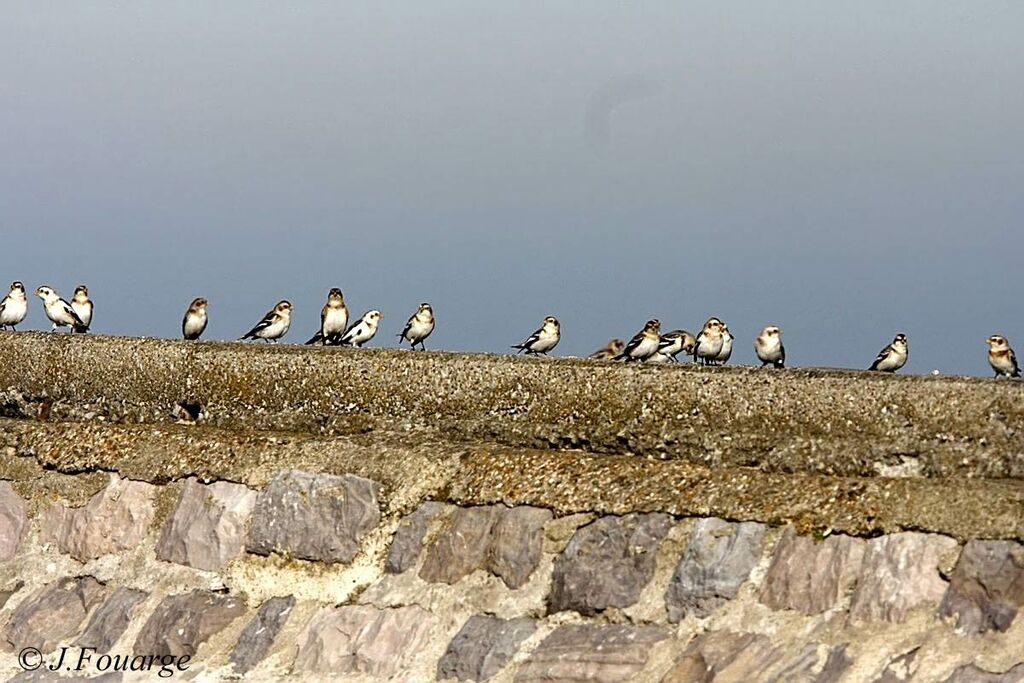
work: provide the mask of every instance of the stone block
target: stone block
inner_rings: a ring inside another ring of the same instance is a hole
[[[175,510],[165,523],[156,547],[156,558],[210,571],[218,571],[243,551],[246,525],[251,515],[257,494],[244,485],[227,482],[217,482],[206,485],[198,483],[195,479],[189,479],[183,489]]]
[[[1024,546],[1016,542],[1002,541],[970,540],[966,544],[950,579],[950,583],[939,609],[941,618],[956,616],[958,631],[969,634],[978,634],[993,630],[1006,631],[1014,621],[1024,601]]]
[[[124,587],[119,587],[112,590],[107,598],[94,612],[85,630],[76,642],[76,646],[93,648],[99,653],[107,653],[126,630],[138,605],[148,597],[148,592]]]
[[[728,600],[734,598],[756,564],[760,560],[765,526],[757,523],[732,523],[716,518],[705,518],[697,522],[690,536],[687,547],[674,572],[666,593],[666,604],[670,621],[676,623],[689,614],[704,618]]]
[[[506,620],[491,616],[476,615],[471,617],[453,639],[438,664],[438,679],[454,678],[460,680],[485,681],[504,668],[518,651],[521,644],[536,631],[536,623],[533,619],[521,618]]]
[[[835,607],[855,582],[864,553],[864,541],[844,535],[833,535],[817,543],[809,536],[800,536],[789,526],[775,548],[772,561],[761,589],[760,598],[764,604],[774,609],[794,610],[810,615],[819,614]]]
[[[592,615],[611,607],[624,608],[636,603],[643,589],[653,577],[658,546],[672,526],[672,517],[660,513],[634,514],[622,516],[605,516],[577,530],[563,552],[555,561],[551,593],[549,597],[549,611],[574,610],[585,615]]]
[[[343,674],[358,674],[379,679],[387,678],[407,669],[434,634],[435,617],[419,606],[408,606],[390,609],[380,609],[370,606],[345,606],[323,609],[314,616],[299,637],[297,654],[293,667],[296,672]]]
[[[851,604],[850,617],[852,621],[861,623],[874,620],[881,620],[897,623],[904,621],[910,612],[918,608],[937,607],[945,592],[947,585],[939,573],[939,567],[949,555],[956,551],[957,545],[953,539],[939,535],[914,532],[902,532],[879,537],[868,541]]]
[[[236,597],[197,589],[188,593],[168,596],[161,601],[144,625],[134,644],[134,654],[153,655],[194,656],[198,648],[212,636],[222,630],[246,612],[244,602]]]
[[[20,603],[3,630],[2,639],[11,650],[18,651],[26,647],[35,647],[45,654],[51,652],[60,644],[67,644],[80,630],[92,608],[104,599],[106,588],[91,576],[64,578],[40,588]]]
[[[300,559],[327,562],[349,562],[359,553],[361,540],[380,523],[379,498],[380,485],[373,481],[352,475],[340,476],[315,474],[292,470],[280,472],[257,497],[246,548],[251,553],[265,555],[276,552]]]
[[[596,625],[562,625],[547,636],[521,666],[514,679],[518,683],[536,683],[556,681],[592,681],[607,683],[632,680],[645,666],[654,647],[671,635],[668,629],[656,626]]]
[[[13,558],[19,547],[27,521],[25,501],[15,492],[8,481],[0,481],[0,562],[5,562]]]
[[[268,654],[277,636],[287,621],[289,615],[296,602],[294,597],[273,597],[262,605],[242,632],[236,645],[229,658],[238,672],[245,673],[260,663]]]

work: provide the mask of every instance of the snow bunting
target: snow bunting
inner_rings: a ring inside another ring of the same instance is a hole
[[[762,332],[756,339],[754,343],[755,352],[763,367],[770,364],[777,368],[783,368],[785,361],[785,351],[782,342],[782,333],[779,327],[773,325],[769,325],[764,328]]]
[[[275,343],[286,334],[290,326],[293,305],[287,300],[282,300],[270,311],[264,316],[262,320],[241,338],[242,340],[260,338]]]
[[[85,327],[85,324],[67,301],[60,297],[58,293],[49,286],[44,285],[37,288],[35,293],[43,302],[45,312],[49,320],[53,323],[51,331],[55,331],[60,327],[66,326],[70,328],[77,326]]]
[[[557,345],[560,339],[560,325],[558,320],[552,316],[546,316],[541,327],[538,329],[524,341],[511,347],[528,354],[541,354],[545,355]]]
[[[901,333],[894,338],[893,342],[881,350],[872,365],[869,370],[887,372],[894,372],[904,366],[908,359],[908,344],[906,335]]]
[[[373,338],[377,332],[379,323],[382,318],[382,313],[377,310],[370,310],[363,315],[360,320],[344,333],[340,341],[343,346],[350,346],[358,348]]]
[[[208,303],[205,298],[200,297],[193,300],[189,306],[182,321],[182,332],[184,340],[198,340],[207,327],[208,319],[207,313]]]
[[[413,349],[418,343],[423,351],[425,349],[424,341],[433,332],[435,325],[435,318],[431,307],[429,303],[421,303],[416,313],[408,320],[407,324],[403,330],[398,336],[401,340],[405,340],[411,343]]]
[[[26,316],[28,307],[26,293],[24,285],[20,281],[16,281],[11,284],[9,292],[0,304],[0,330],[10,327],[12,330],[16,330],[16,326],[22,322]]]
[[[677,360],[676,356],[680,353],[691,356],[696,343],[696,337],[686,330],[674,330],[661,335],[657,351],[646,361],[652,363],[663,363]]]
[[[724,325],[718,318],[712,317],[706,321],[701,331],[697,336],[693,356],[705,365],[715,364],[722,351],[725,342]]]
[[[986,340],[989,346],[988,357],[989,362],[997,378],[1001,376],[1015,378],[1021,377],[1019,367],[1013,350],[1009,345],[1008,341],[1003,335],[992,335]]]
[[[90,327],[93,314],[93,303],[90,299],[86,285],[79,285],[75,290],[74,295],[70,303],[73,309],[83,324],[73,326],[73,332],[78,333],[86,333]]]
[[[626,360],[645,361],[657,352],[660,341],[660,320],[652,319],[645,324],[644,328],[631,339],[617,358]]]
[[[332,288],[329,292],[327,300],[321,311],[321,327],[306,344],[336,345],[340,342],[348,327],[349,311],[344,299],[342,291],[338,288]]]

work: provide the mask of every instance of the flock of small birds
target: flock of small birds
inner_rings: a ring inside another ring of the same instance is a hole
[[[650,363],[678,362],[678,355],[691,356],[694,362],[710,366],[722,365],[730,359],[735,338],[721,319],[713,317],[706,321],[698,335],[679,329],[662,334],[660,321],[652,318],[628,343],[616,338],[590,355],[590,359]],[[311,345],[361,347],[375,337],[383,314],[378,310],[369,310],[350,326],[349,311],[340,288],[332,288],[322,309],[320,327],[305,344]],[[35,290],[54,331],[65,326],[72,333],[88,333],[93,317],[93,305],[85,285],[78,285],[70,302],[62,298],[51,286],[42,285]],[[283,299],[239,339],[260,339],[274,344],[289,331],[293,306]],[[400,343],[408,342],[413,349],[425,350],[425,341],[435,329],[434,313],[430,303],[421,303],[399,334]],[[784,368],[786,358],[781,328],[768,324],[754,341],[755,352],[763,367]],[[560,324],[556,317],[548,316],[534,333],[511,348],[530,355],[548,355],[560,341]],[[997,377],[1020,378],[1021,374],[1014,352],[1005,336],[993,335],[988,338],[988,360]],[[28,305],[25,286],[16,280],[0,304],[0,330],[13,329],[27,317]],[[869,370],[894,373],[906,364],[909,354],[908,339],[902,332],[880,351]],[[208,301],[200,296],[191,302],[182,321],[182,335],[185,340],[199,340],[208,325]]]

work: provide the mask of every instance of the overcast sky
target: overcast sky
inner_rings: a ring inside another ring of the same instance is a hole
[[[52,285],[68,297],[80,281],[91,287],[97,333],[176,336],[187,303],[199,294],[211,299],[210,338],[237,338],[282,297],[297,307],[288,341],[302,342],[315,330],[328,288],[341,286],[355,314],[378,307],[386,316],[376,345],[388,345],[421,300],[433,303],[439,324],[427,347],[502,352],[552,314],[562,320],[563,340],[555,354],[586,354],[615,336],[629,338],[651,317],[694,331],[710,314],[726,319],[737,338],[736,362],[753,363],[752,339],[767,322],[781,325],[791,365],[866,367],[897,331],[909,334],[911,371],[987,374],[985,336],[1002,331],[1024,352],[1024,307],[1020,277],[1024,248],[1024,40],[1024,2],[875,2],[398,2],[258,3],[217,3],[4,3],[0,41],[0,279]],[[25,327],[48,326],[37,299]]]

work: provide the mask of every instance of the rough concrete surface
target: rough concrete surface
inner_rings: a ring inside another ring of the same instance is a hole
[[[1024,383],[948,377],[897,377],[831,370],[760,371],[748,368],[642,367],[579,360],[373,350],[321,349],[0,332],[0,679],[49,680],[18,667],[18,649],[84,645],[122,655],[171,653],[195,658],[186,680],[395,680],[856,682],[1021,681],[1024,659]]]

